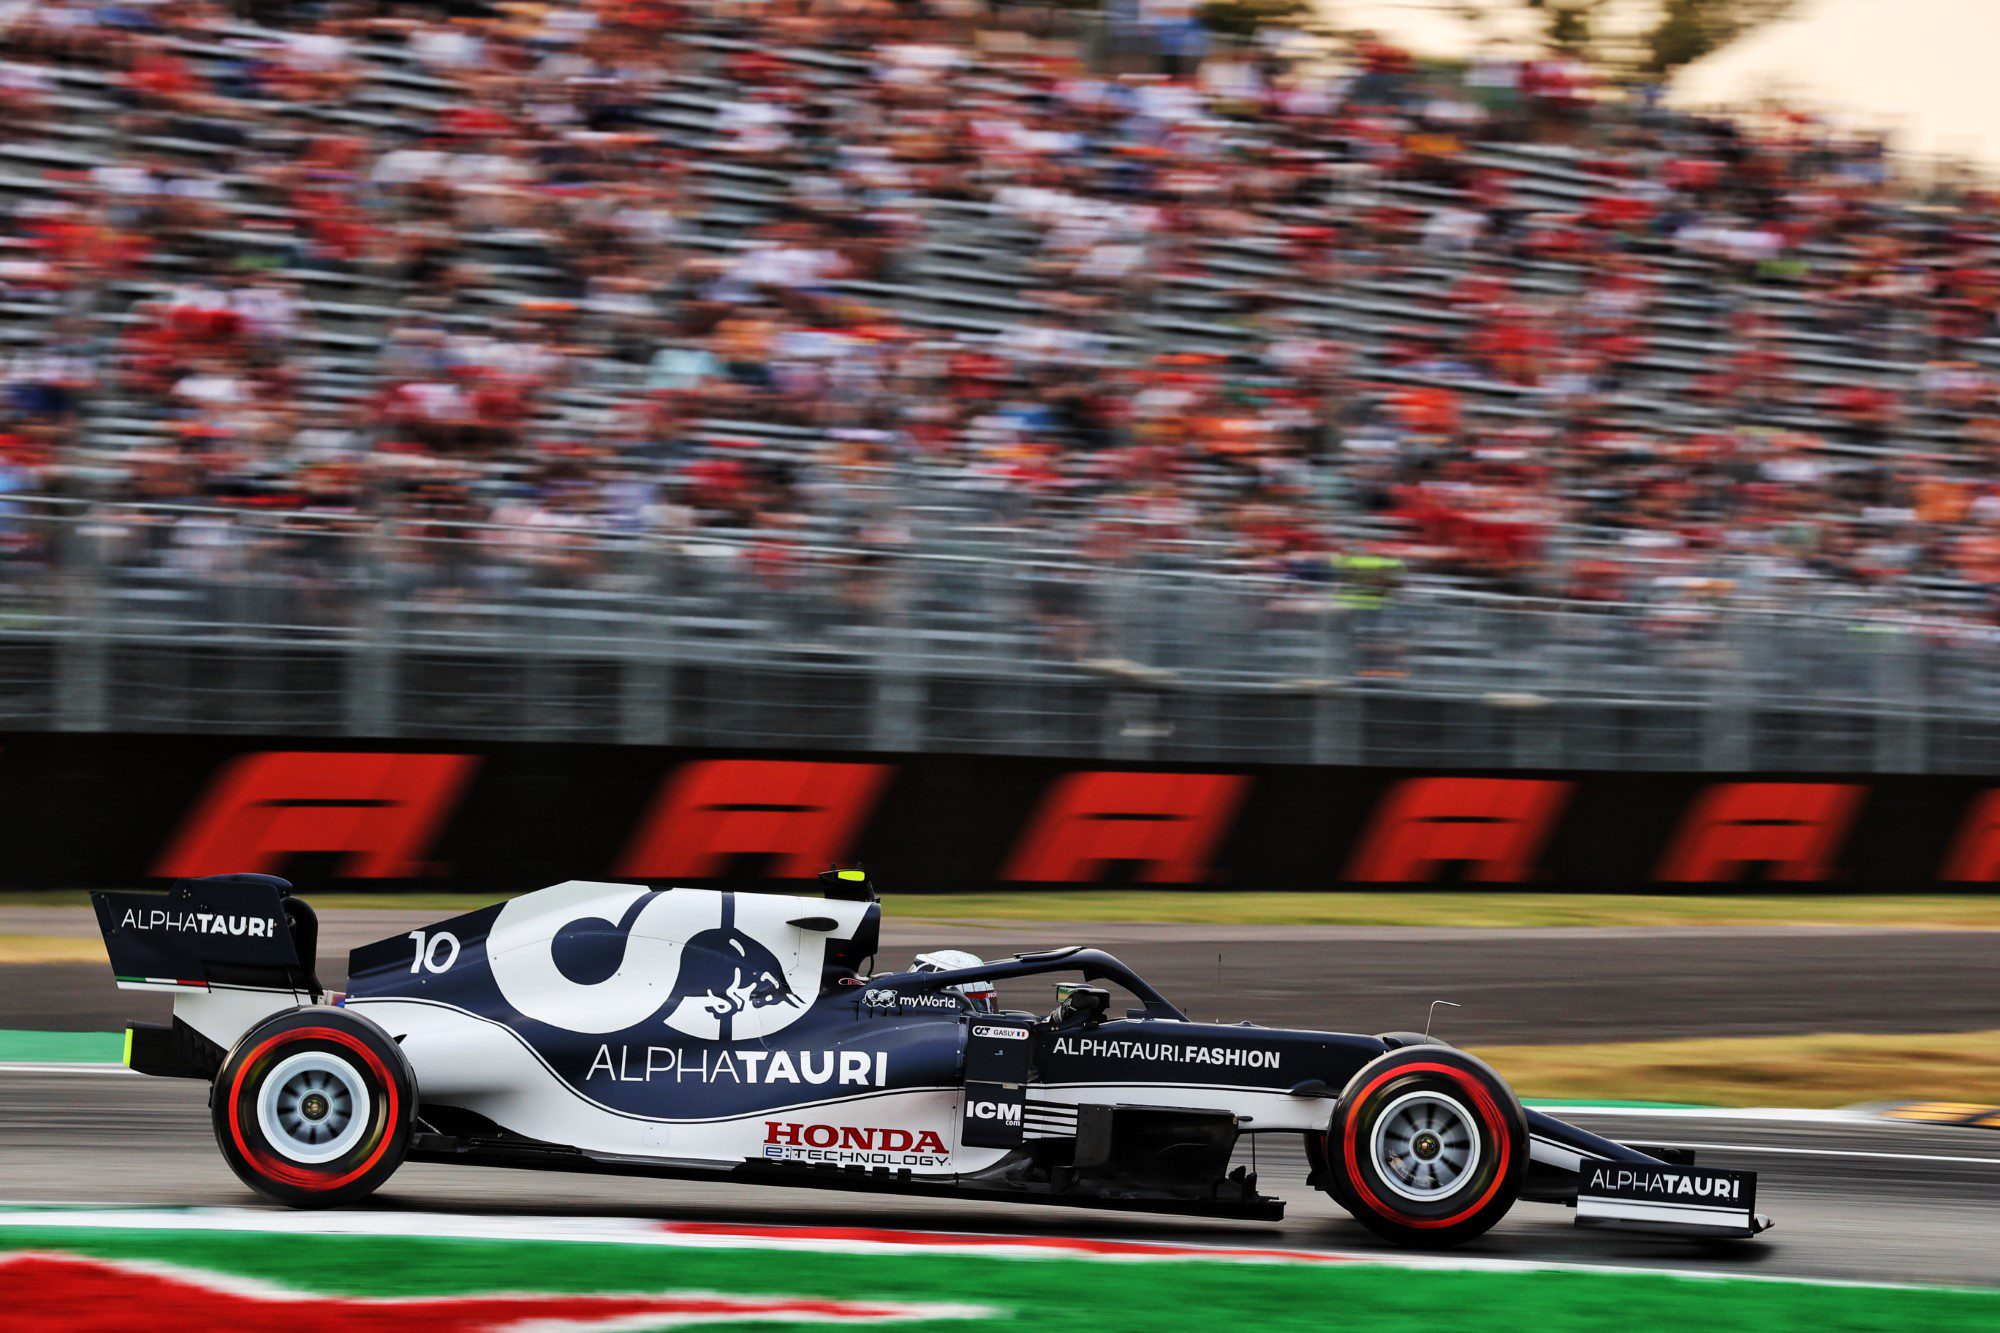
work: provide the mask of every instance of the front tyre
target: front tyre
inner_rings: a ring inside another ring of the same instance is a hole
[[[416,1106],[414,1074],[402,1052],[374,1023],[336,1007],[314,1007],[288,1011],[265,1020],[241,1038],[222,1065],[212,1092],[212,1116],[218,1144],[229,1165],[248,1186],[281,1203],[300,1208],[332,1207],[360,1200],[381,1185],[402,1162],[413,1129]]]
[[[1419,1046],[1385,1052],[1355,1074],[1337,1102],[1322,1148],[1324,1182],[1330,1195],[1372,1231],[1395,1244],[1415,1248],[1448,1248],[1483,1234],[1504,1216],[1518,1197],[1529,1159],[1529,1136],[1524,1112],[1512,1091],[1485,1063],[1452,1047]]]

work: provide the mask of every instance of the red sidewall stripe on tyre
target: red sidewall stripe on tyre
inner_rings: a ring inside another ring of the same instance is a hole
[[[1383,1083],[1415,1073],[1432,1072],[1442,1074],[1471,1094],[1476,1107],[1487,1123],[1490,1135],[1500,1144],[1499,1166],[1490,1185],[1477,1201],[1458,1213],[1439,1219],[1417,1218],[1398,1211],[1377,1197],[1360,1173],[1358,1147],[1358,1116],[1350,1115],[1343,1127],[1343,1143],[1348,1182],[1369,1207],[1399,1224],[1421,1229],[1442,1229],[1467,1220],[1492,1200],[1507,1176],[1513,1144],[1496,1101],[1480,1081],[1467,1072],[1453,1066],[1434,1063],[1400,1065],[1377,1076],[1353,1101],[1357,1112]]]
[[[381,1058],[361,1040],[347,1033],[331,1028],[309,1027],[289,1030],[269,1038],[252,1051],[240,1065],[229,1092],[231,1134],[238,1149],[260,1172],[283,1184],[307,1190],[329,1190],[339,1188],[364,1175],[380,1161],[392,1140],[400,1108],[395,1081]],[[251,1147],[242,1133],[242,1086],[249,1071],[275,1046],[313,1039],[324,1040],[353,1051],[363,1059],[386,1092],[388,1107],[379,1141],[365,1162],[336,1178],[294,1167]]]

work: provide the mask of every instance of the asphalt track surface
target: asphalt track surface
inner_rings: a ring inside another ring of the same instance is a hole
[[[1796,927],[1586,928],[1496,930],[1051,923],[962,926],[897,921],[890,900],[878,967],[898,967],[923,948],[963,947],[989,957],[1071,942],[1107,947],[1196,1018],[1354,1031],[1421,1029],[1432,999],[1451,999],[1464,1007],[1442,1012],[1438,1032],[1458,1044],[1555,1043],[1821,1032],[1937,1032],[2000,1028],[2000,933]],[[168,997],[115,990],[103,963],[0,965],[0,1029],[119,1031],[130,1020],[162,1021]],[[339,989],[349,948],[433,923],[439,913],[356,910],[322,914],[321,975],[326,985]],[[97,936],[88,910],[0,908],[0,933]],[[1052,995],[1040,979],[1002,992],[1009,1006],[1040,1010]]]
[[[1574,1229],[1561,1208],[1521,1204],[1496,1230],[1459,1253],[1497,1259],[1726,1272],[1738,1275],[2000,1286],[1993,1239],[2000,1224],[2000,1132],[1855,1120],[1769,1123],[1738,1118],[1594,1113],[1576,1120],[1612,1137],[1695,1145],[1703,1162],[1760,1171],[1758,1206],[1779,1224],[1757,1240],[1703,1245]],[[545,1217],[625,1216],[677,1221],[887,1227],[999,1234],[1043,1234],[1365,1252],[1382,1246],[1304,1182],[1305,1165],[1296,1140],[1288,1136],[1258,1150],[1263,1188],[1288,1200],[1284,1223],[1229,1222],[762,1187],[425,1165],[406,1165],[367,1206],[387,1210]],[[267,1207],[236,1180],[215,1149],[201,1083],[140,1077],[118,1069],[59,1073],[0,1068],[0,1201]]]

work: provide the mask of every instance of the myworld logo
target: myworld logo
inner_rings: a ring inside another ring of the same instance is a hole
[[[957,1011],[962,1005],[956,995],[927,992],[904,993],[888,988],[870,988],[863,993],[861,1003],[863,1007],[879,1009],[931,1009]]]

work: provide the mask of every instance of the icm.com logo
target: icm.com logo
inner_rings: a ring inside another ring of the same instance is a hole
[[[967,1114],[970,1119],[990,1121],[1007,1126],[1018,1126],[1022,1119],[1022,1108],[1018,1105],[987,1101],[973,1101],[968,1104]]]

